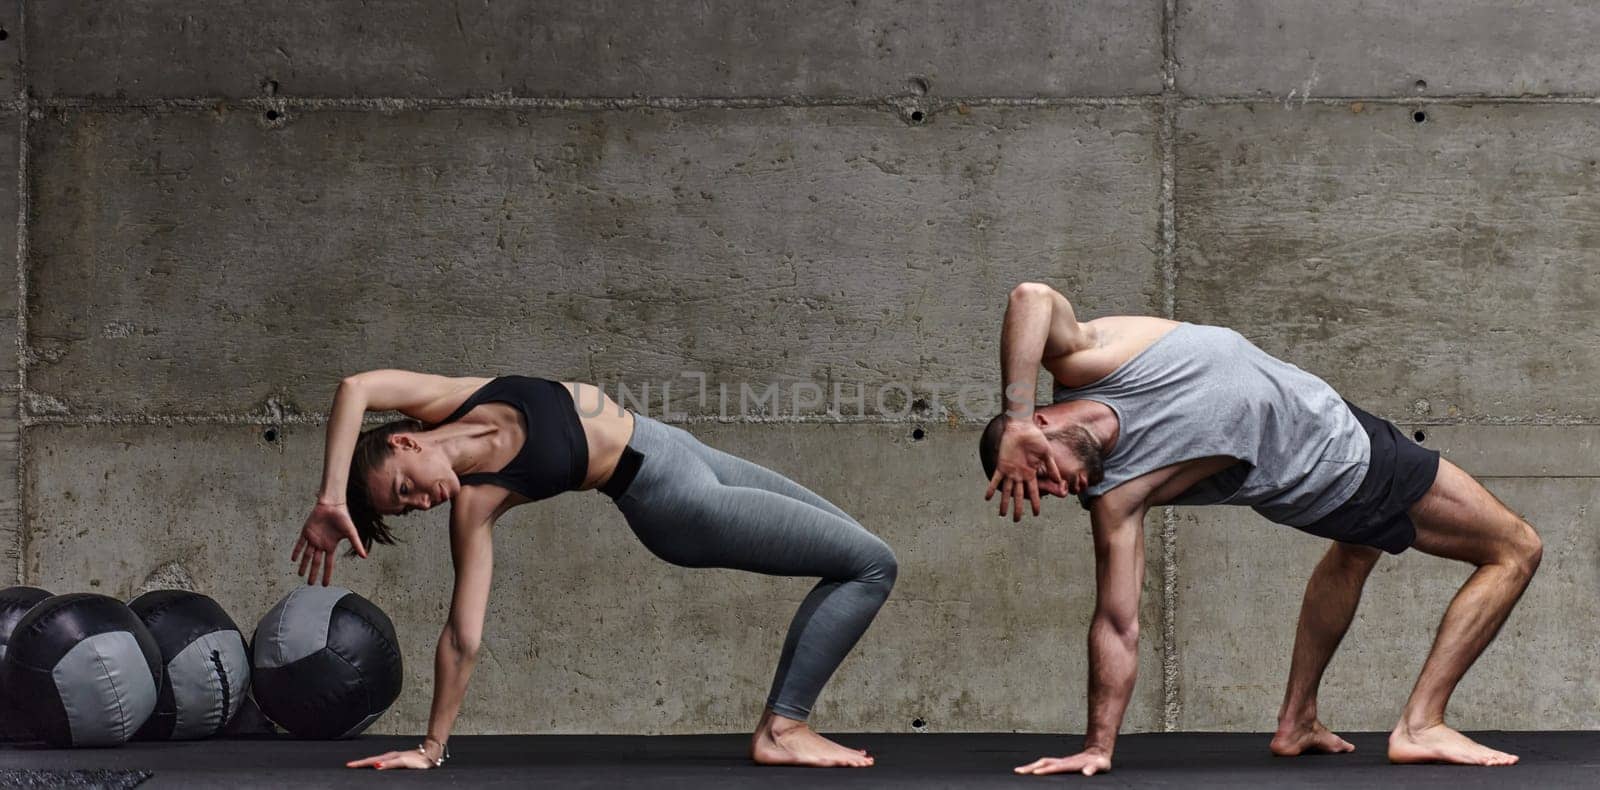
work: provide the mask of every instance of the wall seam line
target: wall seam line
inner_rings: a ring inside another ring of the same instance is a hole
[[[1043,108],[1130,106],[1158,107],[1170,103],[1186,107],[1262,104],[1337,106],[1355,102],[1395,106],[1504,104],[1521,105],[1600,105],[1600,96],[1570,95],[1509,95],[1475,94],[1396,96],[1379,95],[1283,96],[1268,94],[1216,95],[1183,95],[1174,86],[1156,94],[1128,94],[1096,96],[1017,97],[995,96],[869,96],[685,97],[663,96],[619,97],[441,97],[437,98],[276,96],[269,97],[177,96],[138,98],[82,96],[56,96],[31,99],[31,105],[48,109],[91,112],[215,110],[222,106],[249,109],[374,111],[378,112],[467,109],[514,110],[613,110],[646,109],[675,110],[801,108],[864,108],[898,112],[909,106],[936,112],[960,107]],[[19,108],[25,101],[18,99],[12,105]]]
[[[1160,220],[1161,224],[1160,257],[1163,314],[1170,319],[1176,319],[1177,280],[1176,175],[1176,118],[1182,97],[1176,87],[1177,65],[1175,49],[1177,0],[1164,0],[1162,21],[1163,81],[1158,132],[1161,162]],[[1178,569],[1177,564],[1176,511],[1170,506],[1162,508],[1161,527],[1161,602],[1162,732],[1175,732],[1181,721],[1181,697],[1179,691],[1179,658],[1176,638]]]
[[[30,114],[33,110],[27,81],[27,2],[17,0],[18,26],[17,36],[19,81],[17,139],[17,162],[16,273],[17,302],[16,307],[17,422],[15,448],[16,459],[15,480],[16,511],[15,516],[16,537],[12,549],[15,553],[15,576],[18,584],[28,584],[26,561],[29,545],[28,519],[25,514],[26,475],[25,470],[27,427],[26,413],[28,348],[27,337],[28,315],[28,222],[30,195],[28,166]]]
[[[962,106],[1032,108],[1134,106],[1156,107],[1164,100],[1160,94],[1131,94],[1110,96],[1010,97],[999,96],[943,97],[917,96],[869,96],[683,97],[661,96],[621,97],[443,97],[439,98],[274,96],[270,97],[168,97],[128,98],[55,96],[37,100],[47,109],[92,112],[143,111],[216,111],[219,107],[255,110],[331,110],[388,112],[423,110],[559,110],[594,111],[648,109],[669,110],[817,108],[876,109],[899,113],[908,108],[936,111],[956,110]]]
[[[1182,720],[1182,706],[1179,683],[1180,679],[1180,658],[1177,647],[1178,576],[1176,535],[1178,519],[1176,509],[1170,505],[1162,508],[1161,528],[1162,572],[1161,586],[1162,606],[1161,638],[1162,642],[1162,732],[1177,732]]]

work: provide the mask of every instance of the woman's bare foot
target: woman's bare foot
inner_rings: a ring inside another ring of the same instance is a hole
[[[1391,733],[1388,750],[1389,760],[1394,763],[1445,763],[1469,765],[1496,766],[1512,765],[1518,762],[1519,757],[1483,746],[1442,723],[1412,730],[1402,723]]]
[[[824,767],[870,767],[876,762],[864,751],[845,747],[814,732],[803,722],[774,714],[769,711],[763,717],[752,739],[751,759],[758,764]]]
[[[1270,745],[1271,752],[1277,756],[1297,756],[1309,753],[1344,753],[1354,751],[1355,747],[1329,730],[1318,721],[1314,720],[1308,724],[1281,724]]]

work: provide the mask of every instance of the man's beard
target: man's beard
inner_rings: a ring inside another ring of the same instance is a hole
[[[1104,459],[1099,445],[1087,429],[1081,426],[1072,426],[1059,435],[1063,443],[1085,466],[1085,472],[1091,486],[1097,484],[1104,479]]]

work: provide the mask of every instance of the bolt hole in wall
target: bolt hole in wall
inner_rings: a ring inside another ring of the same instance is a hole
[[[275,427],[270,427],[263,430],[262,437],[267,443],[272,443],[277,441],[279,437],[279,430]]]
[[[1417,92],[1421,92],[1426,91],[1427,87],[1427,81],[1418,79],[1414,84],[1414,87]]]
[[[920,441],[925,438],[926,434],[925,430],[919,426],[912,431],[912,437],[914,441]]]
[[[1426,437],[1425,432],[1421,430],[1416,430],[1413,435],[1414,440],[1420,443],[1425,441]]]
[[[916,730],[925,730],[927,727],[927,722],[922,718],[918,717],[913,719],[911,723],[912,728]]]
[[[910,115],[911,121],[914,123],[919,123],[923,122],[926,116],[923,110],[915,110]]]
[[[6,40],[9,36],[9,32],[4,28],[0,26],[0,41]]]
[[[1419,109],[1413,112],[1412,117],[1413,121],[1418,124],[1424,123],[1429,119],[1425,111]]]
[[[282,115],[276,110],[267,110],[264,117],[269,121],[277,121]]]

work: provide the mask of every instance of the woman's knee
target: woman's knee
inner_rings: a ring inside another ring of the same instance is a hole
[[[866,555],[857,576],[857,580],[880,586],[886,594],[894,586],[898,573],[898,562],[896,556],[887,544],[874,536],[873,547]]]

